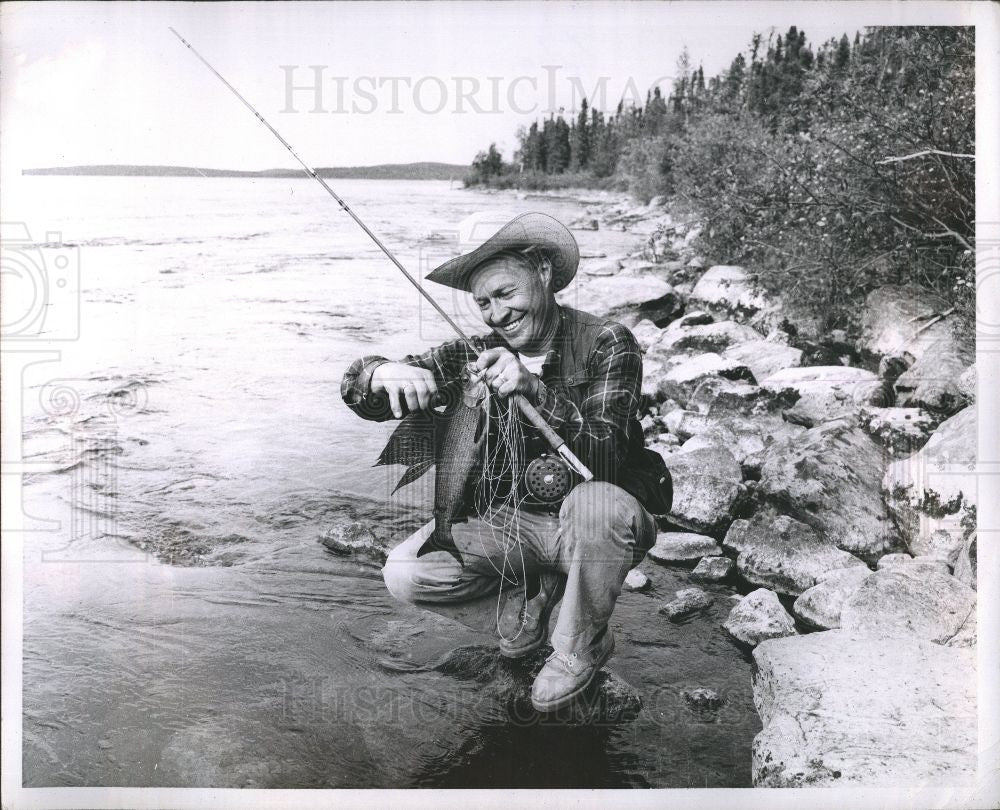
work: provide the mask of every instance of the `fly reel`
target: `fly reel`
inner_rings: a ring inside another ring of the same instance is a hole
[[[573,474],[564,462],[556,456],[544,453],[528,463],[523,476],[523,480],[529,502],[547,506],[560,503],[569,492],[573,485]]]

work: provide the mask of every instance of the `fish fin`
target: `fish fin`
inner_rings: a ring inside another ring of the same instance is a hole
[[[464,569],[464,560],[461,554],[450,537],[450,532],[448,539],[450,542],[439,539],[435,531],[421,546],[416,553],[416,557],[419,558],[424,555],[436,551],[447,551]]]
[[[415,481],[424,475],[434,464],[433,460],[428,460],[417,463],[409,467],[397,483],[392,491],[392,495],[401,488]]]
[[[425,412],[416,412],[407,415],[394,430],[376,462],[376,466],[380,465],[401,464],[409,466],[420,464],[427,461],[433,462],[435,427],[434,420]]]

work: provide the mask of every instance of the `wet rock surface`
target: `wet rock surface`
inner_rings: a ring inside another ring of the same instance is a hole
[[[670,620],[675,622],[692,616],[710,607],[714,603],[714,598],[699,588],[688,588],[677,591],[674,598],[660,607],[659,612]]]

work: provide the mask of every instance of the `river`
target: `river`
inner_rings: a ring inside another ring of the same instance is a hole
[[[392,427],[359,421],[339,400],[340,377],[351,359],[372,352],[394,357],[450,337],[443,325],[350,219],[313,182],[269,179],[26,177],[5,192],[5,220],[22,219],[32,231],[23,245],[24,266],[43,264],[63,281],[37,315],[43,338],[22,345],[59,351],[58,359],[33,366],[25,373],[23,454],[40,469],[24,479],[24,509],[36,531],[24,533],[24,786],[405,787],[737,787],[750,785],[750,742],[760,727],[751,699],[749,660],[721,631],[733,589],[709,585],[716,605],[696,621],[671,625],[655,609],[688,581],[683,571],[643,563],[654,590],[622,595],[613,620],[620,644],[609,666],[643,696],[639,716],[619,723],[561,724],[510,714],[502,696],[475,674],[421,667],[462,645],[490,645],[489,638],[390,599],[374,562],[333,556],[317,539],[330,528],[362,520],[380,536],[399,539],[429,513],[428,481],[388,496],[401,469],[371,467]],[[566,221],[581,214],[578,201],[475,193],[442,182],[338,181],[333,185],[407,266],[423,274],[447,254],[456,224],[472,212],[545,211]],[[628,233],[577,232],[584,255],[622,252],[637,239]],[[708,714],[689,707],[681,692],[692,687],[712,687],[726,698],[722,709]],[[447,308],[473,327],[465,300],[442,288],[433,290]]]

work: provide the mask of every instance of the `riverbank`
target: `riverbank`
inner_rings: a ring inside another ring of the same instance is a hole
[[[700,224],[675,218],[664,199],[643,207],[618,201],[591,205],[570,227],[595,231],[624,228],[645,238],[640,250],[584,260],[579,282],[562,295],[567,303],[626,322],[643,345],[646,443],[661,453],[675,477],[675,502],[650,557],[665,564],[694,566],[676,597],[661,609],[669,615],[698,616],[712,600],[701,592],[705,582],[734,581],[744,595],[722,625],[735,644],[754,653],[753,697],[764,727],[754,740],[752,770],[756,786],[941,784],[973,780],[976,770],[976,455],[976,376],[973,332],[943,299],[914,287],[882,287],[868,296],[855,334],[823,332],[820,323],[761,290],[750,267],[708,266],[693,248]]]

